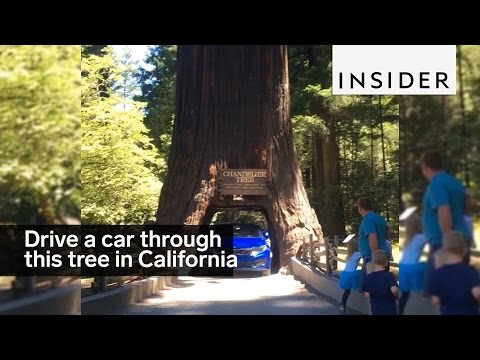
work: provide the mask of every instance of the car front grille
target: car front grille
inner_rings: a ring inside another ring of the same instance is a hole
[[[242,248],[240,249],[234,249],[234,252],[233,250],[234,255],[250,255],[252,251],[252,249],[250,248]]]

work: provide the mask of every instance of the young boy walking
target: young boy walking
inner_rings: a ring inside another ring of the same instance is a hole
[[[372,315],[397,315],[396,301],[399,297],[399,291],[398,284],[393,274],[389,272],[385,269],[387,265],[388,261],[386,253],[382,250],[375,250],[372,255],[372,259],[371,272],[366,276],[364,289],[365,291],[365,296],[370,298],[371,310]]]
[[[480,277],[476,269],[463,261],[468,249],[467,241],[462,233],[454,231],[446,234],[443,239],[443,245],[438,257],[437,268],[432,275],[429,292],[432,296],[432,305],[439,307],[442,315],[479,315],[478,307],[480,302]]]

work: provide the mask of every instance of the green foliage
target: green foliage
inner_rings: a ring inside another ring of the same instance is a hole
[[[81,45],[81,53],[82,57],[85,57],[91,55],[96,55],[100,56],[102,55],[104,50],[106,49],[108,45]]]
[[[351,232],[357,231],[360,220],[356,207],[356,202],[360,196],[370,197],[374,203],[376,210],[389,219],[393,229],[397,229],[399,212],[398,203],[399,179],[398,169],[399,163],[398,155],[399,151],[399,111],[398,100],[390,96],[374,97],[362,96],[341,98],[351,98],[351,103],[337,112],[340,119],[337,129],[339,145],[342,184],[344,189],[343,196],[344,201],[346,224]],[[383,140],[385,151],[385,158],[382,149],[382,126],[383,128]],[[379,100],[381,105],[381,120],[380,118]]]
[[[82,123],[82,148],[81,152],[82,168],[82,223],[91,224],[137,224],[153,219],[156,211],[161,185],[157,175],[163,164],[148,135],[148,131],[143,122],[143,112],[145,104],[132,100],[115,90],[114,84],[124,84],[124,68],[115,60],[111,48],[105,48],[101,56],[93,55],[82,57],[82,109],[81,113]]]
[[[167,159],[170,151],[175,111],[175,91],[176,57],[177,45],[157,45],[150,48],[150,53],[145,61],[150,67],[141,70],[138,76],[142,94],[135,99],[148,103],[145,110],[145,125],[150,129],[154,144],[158,149],[162,158]],[[161,177],[164,178],[167,170],[166,166],[161,169]]]
[[[122,81],[116,84],[115,85],[115,89],[118,93],[123,95],[124,97],[133,98],[138,94],[139,90],[139,86],[137,77],[139,69],[139,63],[133,59],[131,47],[126,46],[122,49],[121,53],[116,56],[117,60],[117,66],[118,70],[122,75]]]
[[[317,115],[297,115],[292,117],[292,126],[295,130],[294,137],[295,147],[298,159],[303,168],[310,166],[313,159],[313,146],[311,136],[312,133],[317,133],[324,137],[329,134],[329,130],[326,126],[324,120]]]
[[[80,63],[80,46],[12,46],[6,45],[0,47],[0,222],[33,223],[42,220],[51,223],[61,223],[65,216],[79,217],[80,203]]]
[[[467,184],[467,173],[469,178],[468,185],[473,194],[477,199],[480,195],[480,164],[479,160],[480,139],[479,135],[480,131],[480,46],[473,46],[461,45],[462,57],[462,74],[457,74],[457,96],[408,96],[402,97],[400,106],[402,118],[400,156],[401,156],[400,169],[402,175],[401,190],[401,199],[404,206],[420,204],[427,182],[422,176],[419,163],[421,155],[424,151],[433,149],[438,150],[445,156],[446,169]],[[463,93],[464,107],[462,112],[460,84],[463,83]],[[457,67],[460,72],[460,59],[457,59]]]
[[[251,224],[259,225],[258,226],[263,229],[268,229],[267,218],[266,220],[265,214],[259,211],[232,210],[226,210],[217,212],[216,212],[212,218],[211,223],[216,225],[232,223]]]
[[[399,114],[398,97],[388,96],[377,97],[367,96],[333,96],[331,89],[331,45],[303,45],[289,47],[289,57],[292,92],[292,123],[297,154],[304,177],[307,192],[327,236],[342,235],[344,227],[349,232],[356,232],[361,219],[355,205],[358,198],[362,196],[370,196],[374,202],[378,211],[391,220],[393,229],[398,223],[398,200]],[[385,157],[382,150],[382,138],[384,143]],[[333,141],[335,145],[333,149],[329,144]]]

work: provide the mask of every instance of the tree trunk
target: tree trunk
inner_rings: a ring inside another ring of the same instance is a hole
[[[387,186],[387,177],[386,158],[386,154],[384,134],[383,114],[382,105],[382,97],[378,95],[378,111],[379,119],[381,134],[382,159],[383,171],[383,183],[385,198],[385,209],[387,221],[390,221],[390,217],[388,200],[387,191],[388,191]]]
[[[351,197],[350,190],[350,174],[348,164],[347,145],[348,143],[345,135],[342,142],[341,141],[343,152],[343,164],[341,168],[341,171],[343,171],[342,178],[342,182],[343,180],[345,190],[344,191],[344,196],[343,200],[344,204],[344,208],[347,212],[346,216],[348,216],[350,201],[349,201]],[[351,148],[348,150],[348,154],[350,154],[352,149]]]
[[[290,258],[296,254],[304,236],[313,233],[322,241],[322,231],[315,213],[310,207],[294,149],[290,115],[290,100],[286,46],[276,45],[219,46],[203,45],[178,46],[176,111],[168,173],[161,192],[157,218],[157,224],[203,223],[206,213],[212,214],[212,209],[243,206],[247,209],[261,208],[265,211],[273,237],[272,248],[277,254],[280,267],[290,265]],[[220,197],[215,190],[217,168],[265,168],[271,171],[271,191],[269,196],[244,196],[242,201],[233,201],[232,196]],[[203,179],[204,191],[209,194],[197,203],[198,188]]]
[[[313,142],[312,140],[313,148],[313,174],[312,178],[313,182],[313,187],[315,190],[315,196],[317,204],[320,204],[321,202],[322,195],[325,189],[325,167],[323,157],[323,139],[319,133],[312,133]],[[318,209],[319,212],[322,209]]]
[[[328,229],[328,236],[331,237],[335,235],[342,237],[345,233],[345,226],[343,210],[343,202],[341,190],[340,177],[339,147],[337,143],[337,134],[335,120],[333,114],[330,114],[327,125],[329,129],[329,133],[325,139],[323,146],[323,156],[325,180],[324,181],[326,193],[324,190],[323,198],[323,202],[326,207],[327,214],[324,210],[326,228]]]
[[[304,169],[305,185],[307,189],[310,189],[311,187],[311,167],[309,166]]]
[[[465,112],[464,95],[464,86],[462,66],[463,65],[462,50],[461,45],[457,45],[458,69],[458,76],[460,95],[460,106],[462,133],[462,137],[466,140],[467,146],[467,150],[463,152],[464,171],[465,179],[465,183],[467,187],[470,187],[469,164],[468,158],[469,153],[468,146],[468,137],[466,118]]]
[[[40,212],[45,221],[46,224],[51,224],[49,225],[58,224],[58,220],[59,220],[55,212],[51,199],[47,196],[43,195],[45,196],[41,196],[40,200],[39,205]]]
[[[370,121],[370,139],[371,145],[370,143],[371,153],[370,155],[371,159],[371,170],[372,182],[376,181],[375,180],[375,176],[374,157],[375,152],[374,149],[374,123],[373,119],[371,120]]]
[[[399,212],[403,212],[405,208],[404,194],[408,193],[409,189],[411,189],[410,179],[411,179],[409,170],[410,168],[407,164],[408,158],[406,148],[408,148],[408,143],[404,142],[407,138],[408,134],[405,130],[409,125],[408,122],[408,118],[405,110],[408,103],[403,96],[399,96],[399,123],[403,125],[399,127],[399,174],[403,174],[402,175],[399,180],[399,197],[400,201]]]
[[[330,186],[334,186],[339,184],[338,171],[338,150],[336,130],[335,123],[332,117],[328,122],[329,133],[325,140],[323,148],[323,159],[325,167],[325,181],[326,187]]]

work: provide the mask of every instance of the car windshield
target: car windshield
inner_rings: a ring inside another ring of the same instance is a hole
[[[263,236],[259,228],[255,226],[242,225],[240,226],[234,226],[234,236],[239,237],[261,237]]]

